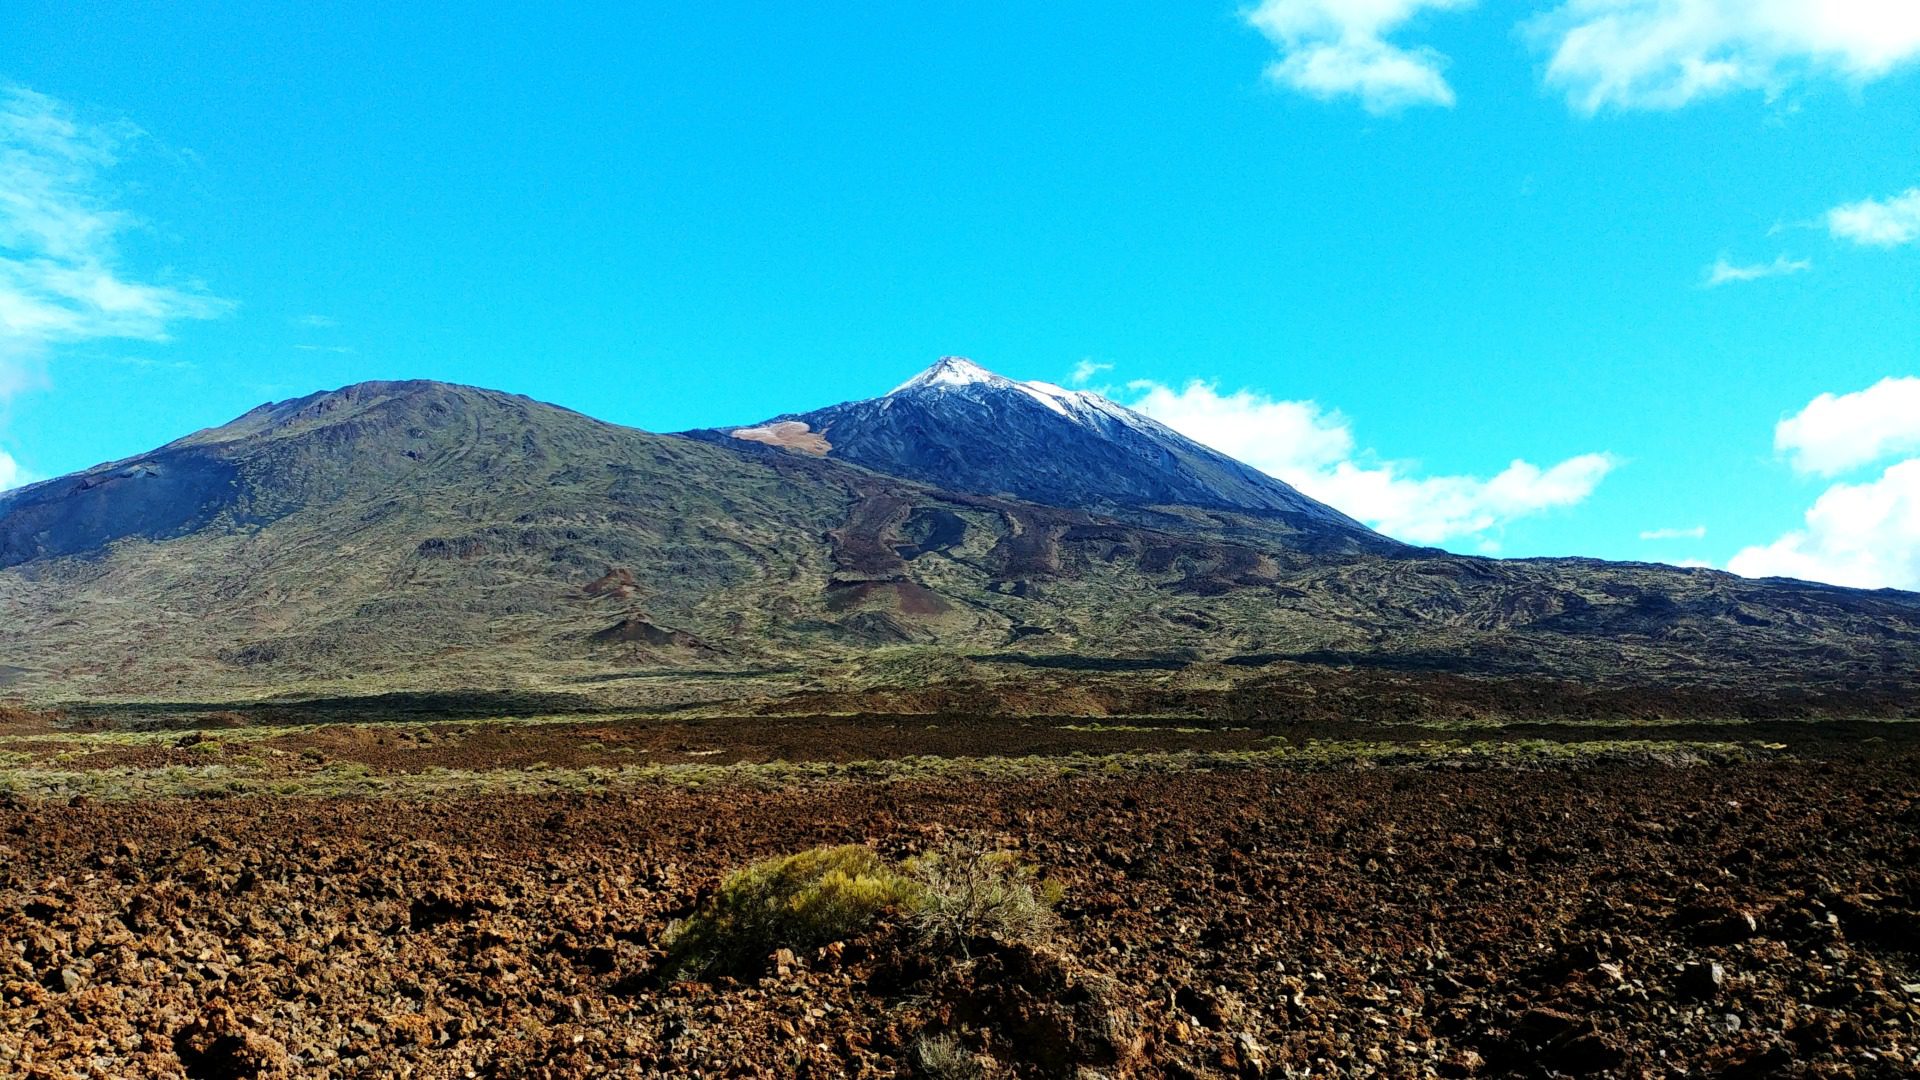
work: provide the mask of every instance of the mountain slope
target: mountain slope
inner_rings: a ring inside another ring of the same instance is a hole
[[[940,671],[1123,667],[1214,672],[1205,679],[1272,678],[1271,663],[1738,691],[1813,694],[1829,701],[1911,702],[1920,661],[1920,597],[1741,579],[1717,572],[1574,560],[1493,561],[1397,547],[1333,552],[1154,528],[1083,510],[933,488],[811,454],[777,452],[740,439],[706,442],[627,429],[514,395],[427,382],[365,384],[270,406],[139,456],[0,497],[0,692],[42,700],[122,698],[226,700],[275,693],[364,693],[393,689],[505,687],[588,690],[631,700],[725,700],[894,679],[916,686]]]
[[[1265,557],[1050,507],[943,493],[821,459],[761,455],[618,427],[513,395],[427,382],[364,384],[269,406],[137,457],[26,488],[0,502],[0,599],[13,617],[0,627],[0,645],[19,687],[37,684],[88,693],[193,693],[195,688],[333,685],[368,676],[444,685],[600,677],[619,670],[768,667],[917,642],[980,650],[1071,623],[1037,583],[1058,577],[1111,593],[1255,572]]]
[[[231,424],[185,438],[148,455],[24,489],[0,504],[0,554],[17,569],[0,583],[26,639],[7,642],[16,664],[113,685],[116,667],[147,688],[230,679],[266,683],[398,668],[484,668],[512,656],[531,666],[597,649],[592,634],[684,618],[696,598],[727,605],[744,591],[771,593],[762,577],[828,573],[817,539],[855,499],[829,482],[798,490],[774,470],[689,441],[623,429],[512,395],[432,383],[374,383],[257,409]],[[67,662],[53,645],[65,640],[76,648]]]
[[[299,509],[431,475],[484,443],[482,414],[524,422],[531,409],[551,409],[511,395],[461,390],[427,382],[374,382],[258,407],[228,424],[189,435],[143,455],[0,495],[0,568],[44,557],[87,552],[124,538],[163,539],[214,526],[231,531],[263,526]]]
[[[840,404],[743,427],[688,433],[706,439],[728,438],[841,460],[952,490],[1013,496],[1051,505],[1080,508],[1143,520],[1138,511],[1170,507],[1189,507],[1269,520],[1287,527],[1292,546],[1319,551],[1388,550],[1396,544],[1277,479],[1212,450],[1151,419],[1094,394],[1037,382],[1015,382],[958,357],[947,357],[883,397]],[[1164,516],[1156,524],[1178,527]]]

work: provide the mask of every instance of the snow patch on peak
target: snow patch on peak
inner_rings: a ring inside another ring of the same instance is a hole
[[[947,356],[887,394],[882,401],[908,392],[926,390],[968,390],[972,388],[1018,393],[1065,419],[1085,426],[1122,425],[1160,437],[1170,436],[1172,432],[1148,418],[1123,407],[1092,391],[1074,390],[1044,381],[1018,381],[992,372],[963,357]]]
[[[1073,415],[1066,401],[1059,396],[1050,392],[1046,384],[1022,382],[1013,384],[1016,388],[1044,406],[1064,417],[1072,419]]]
[[[1150,429],[1156,427],[1150,419],[1119,405],[1092,391],[1073,390],[1054,384],[1036,380],[1015,384],[1022,390],[1062,414],[1081,423],[1090,423],[1097,417],[1138,429]]]
[[[915,388],[943,386],[959,386],[1008,381],[963,357],[946,356],[940,358],[934,365],[894,389],[888,396]]]
[[[1059,400],[1071,400],[1080,396],[1078,392],[1072,391],[1058,385],[1038,380],[1031,380],[1023,383],[1025,387]]]

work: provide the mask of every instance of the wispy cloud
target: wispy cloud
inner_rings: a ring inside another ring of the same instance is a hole
[[[339,323],[334,317],[318,314],[305,314],[295,317],[292,321],[294,325],[303,327],[324,329],[337,327]]]
[[[1070,378],[1071,384],[1075,386],[1083,386],[1099,375],[1113,369],[1113,364],[1096,362],[1090,359],[1083,359],[1076,364],[1071,373]]]
[[[1707,533],[1706,525],[1698,525],[1684,528],[1673,527],[1649,529],[1639,533],[1640,540],[1666,540],[1689,539],[1694,540],[1703,539]]]
[[[1406,462],[1377,461],[1359,451],[1347,418],[1314,402],[1277,400],[1247,388],[1222,395],[1213,384],[1195,380],[1178,389],[1148,381],[1132,382],[1133,407],[1200,441],[1288,482],[1300,490],[1395,537],[1417,543],[1435,543],[1473,536],[1481,546],[1493,542],[1485,533],[1516,520],[1584,501],[1619,463],[1610,453],[1581,454],[1545,468],[1517,459],[1491,477],[1452,475],[1422,477]]]
[[[110,338],[164,341],[180,320],[215,318],[233,307],[194,282],[142,280],[124,267],[118,240],[139,223],[134,216],[113,204],[108,177],[124,147],[144,137],[131,125],[86,124],[63,102],[21,87],[0,87],[0,398],[26,387],[50,350],[64,344]]]
[[[1782,253],[1769,263],[1747,264],[1734,264],[1724,255],[1705,271],[1703,284],[1709,289],[1732,283],[1738,283],[1796,274],[1811,270],[1813,263],[1807,259],[1790,259]]]
[[[1856,85],[1879,79],[1920,57],[1920,4],[1899,0],[1569,0],[1524,25],[1529,35],[1550,54],[1544,78],[1578,111],[1592,113],[1607,109],[1674,109],[1704,98],[1739,91],[1759,91],[1773,98],[1810,79],[1835,79]]]
[[[1387,39],[1424,12],[1470,7],[1474,0],[1263,0],[1244,17],[1272,43],[1280,55],[1266,70],[1268,81],[1321,99],[1356,98],[1367,111],[1381,115],[1413,106],[1453,106],[1456,96],[1443,74],[1448,58],[1429,47],[1395,45]]]
[[[170,359],[164,360],[138,355],[114,356],[112,361],[123,366],[156,371],[189,371],[196,370],[198,366],[193,361],[181,359]]]
[[[328,345],[305,343],[292,345],[294,349],[301,351],[316,352],[336,354],[351,354],[357,351],[354,347],[342,345]]]
[[[1870,198],[1832,208],[1826,215],[1827,226],[1832,236],[1865,246],[1896,247],[1920,240],[1920,186],[1883,200]]]

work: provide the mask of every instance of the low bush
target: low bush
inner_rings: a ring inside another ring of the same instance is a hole
[[[824,847],[762,861],[728,875],[695,913],[671,926],[662,941],[668,955],[660,971],[667,978],[754,974],[777,949],[808,950],[861,933],[889,913],[903,915],[924,947],[967,955],[971,944],[983,940],[1035,944],[1045,941],[1058,922],[1052,909],[1061,896],[1058,883],[1038,881],[1034,871],[1011,852],[991,851],[956,840],[896,866],[865,845]]]
[[[761,862],[729,875],[700,910],[667,931],[667,975],[746,974],[761,966],[774,949],[809,949],[853,935],[873,924],[886,911],[912,908],[915,886],[874,851],[858,844],[814,849]]]

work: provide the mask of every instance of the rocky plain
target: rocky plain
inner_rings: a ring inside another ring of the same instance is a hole
[[[686,724],[604,716],[541,723],[218,725],[86,736],[15,714],[0,827],[0,1075],[28,1077],[699,1077],[1898,1076],[1920,1071],[1920,735],[1905,721],[1534,730],[1434,727],[1277,737],[1274,730],[1030,720],[969,731],[964,754],[939,720],[865,717]],[[742,867],[822,845],[862,845],[898,861],[955,841],[1011,854],[1058,890],[1045,935],[933,949],[891,910],[833,940],[772,948],[743,970],[687,976],[666,964],[672,931]],[[769,750],[765,730],[785,723],[793,737]]]

